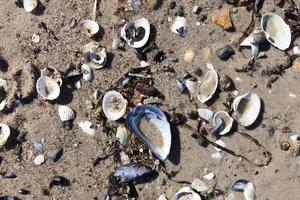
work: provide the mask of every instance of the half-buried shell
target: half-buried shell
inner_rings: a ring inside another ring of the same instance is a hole
[[[3,123],[0,123],[0,147],[4,146],[8,139],[10,135],[10,127],[7,125]]]
[[[23,0],[23,6],[26,12],[32,12],[36,9],[38,5],[38,1],[36,0]]]
[[[102,105],[103,111],[106,117],[110,120],[115,121],[121,118],[126,112],[127,105],[128,103],[127,101],[119,92],[115,91],[110,91],[106,93],[103,98]]]
[[[95,21],[91,20],[86,20],[82,21],[79,25],[79,27],[80,31],[89,37],[91,37],[98,33],[99,31],[99,26]]]
[[[133,133],[135,135],[147,146],[154,155],[162,161],[166,159],[169,154],[171,145],[171,134],[170,125],[165,115],[157,106],[149,104],[145,104],[147,105],[138,106],[128,113],[128,115],[126,119],[126,123],[128,127]]]
[[[173,197],[172,200],[183,200],[187,199],[192,200],[201,200],[201,199],[200,195],[193,191],[193,189],[189,187],[185,187],[181,188]]]

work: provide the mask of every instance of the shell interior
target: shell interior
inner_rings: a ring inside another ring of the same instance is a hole
[[[125,114],[127,106],[127,101],[119,92],[115,91],[110,91],[106,93],[103,98],[102,105],[103,111],[106,117],[110,120],[115,121],[119,119]]]
[[[181,188],[173,197],[172,200],[187,200],[185,199],[194,200],[201,200],[201,199],[200,195],[196,193],[189,187],[185,187]]]
[[[91,37],[97,33],[99,32],[99,26],[95,21],[91,20],[86,20],[82,21],[79,25],[79,27],[80,31],[90,37]]]
[[[0,147],[2,147],[7,141],[10,135],[10,129],[8,125],[1,123],[0,124]]]
[[[106,50],[104,47],[99,53],[90,52],[90,60],[92,61],[91,63],[92,67],[96,69],[100,69],[100,68],[104,67],[107,61],[107,57]]]
[[[186,37],[187,35],[187,23],[185,18],[183,17],[178,16],[175,20],[171,26],[171,31],[177,34],[181,37]]]
[[[23,0],[23,6],[26,12],[32,12],[37,6],[38,5],[38,1],[36,0]]]
[[[224,123],[222,128],[218,134],[220,135],[224,135],[230,131],[232,127],[234,119],[230,117],[230,116],[227,112],[223,111],[220,111],[216,113],[215,114],[213,118],[213,126],[216,126],[217,122],[216,124],[217,118],[221,119],[223,123]]]
[[[126,119],[126,124],[137,137],[150,149],[153,154],[161,160],[165,160],[169,153],[171,145],[171,134],[170,125],[165,115],[157,106],[149,104],[145,104],[147,105],[139,106],[135,107],[128,115]]]
[[[60,72],[56,69],[52,67],[45,67],[45,68],[41,70],[41,76],[47,76],[51,78],[56,81],[59,85],[60,87],[62,84],[62,78],[61,78],[62,76]]]
[[[58,98],[60,93],[60,88],[57,82],[51,78],[47,76],[41,76],[37,81],[36,85],[37,91],[44,99],[49,100],[53,100]]]

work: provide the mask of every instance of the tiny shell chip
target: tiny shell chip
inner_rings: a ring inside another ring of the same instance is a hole
[[[255,187],[253,183],[250,182],[248,183],[244,186],[244,190],[243,195],[244,193],[245,200],[255,200],[256,198],[256,191]]]
[[[33,34],[32,38],[32,42],[37,43],[41,42],[40,41],[40,36],[37,34]]]
[[[42,96],[43,99],[48,100],[54,100],[58,98],[60,94],[60,87],[57,82],[49,77],[45,76],[41,76],[37,81],[36,86],[38,94]]]
[[[35,10],[38,5],[38,1],[36,0],[23,0],[23,6],[26,12],[31,12]]]
[[[211,180],[215,178],[215,174],[212,172],[211,172],[207,174],[202,177],[207,180]]]
[[[200,117],[205,120],[208,121],[210,121],[211,120],[213,116],[213,112],[211,110],[203,108],[200,108],[196,111],[198,111],[199,117]]]
[[[79,127],[83,130],[83,132],[91,136],[95,135],[96,131],[96,129],[95,124],[94,126],[91,122],[87,121],[82,121],[79,123]]]
[[[67,121],[75,119],[75,112],[70,108],[68,106],[60,105],[58,108],[58,113],[61,120],[62,121]]]
[[[39,165],[43,164],[45,161],[45,157],[42,153],[41,155],[38,155],[34,160],[34,164]]]
[[[115,91],[109,91],[104,95],[102,105],[103,111],[106,117],[110,120],[115,121],[119,119],[125,114],[127,106],[127,101],[119,92]]]
[[[225,142],[221,140],[216,140],[218,141],[214,142],[222,147],[226,147],[226,146]],[[220,152],[224,151],[222,149],[215,147],[214,147],[216,151]]]
[[[81,69],[83,73],[83,79],[87,81],[92,81],[93,77],[93,72],[91,66],[86,64],[82,64]]]
[[[3,123],[0,123],[0,132],[1,130],[0,135],[0,147],[4,146],[8,139],[10,135],[10,130],[9,126]]]

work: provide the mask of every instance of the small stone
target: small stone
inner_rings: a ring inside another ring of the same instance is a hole
[[[211,154],[211,158],[216,161],[218,161],[222,159],[222,154],[220,152],[216,152]]]
[[[233,49],[230,45],[226,45],[222,48],[217,49],[216,54],[221,60],[225,61],[227,60],[235,53]]]
[[[147,3],[149,8],[154,9],[154,10],[159,8],[162,2],[162,0],[146,0]],[[142,3],[139,4],[142,5]]]
[[[169,59],[170,61],[175,63],[178,62],[178,58],[173,54],[170,54]]]
[[[119,48],[121,41],[119,38],[115,38],[113,41],[112,45],[112,49],[115,50],[117,50]]]
[[[18,193],[23,195],[27,195],[30,194],[30,191],[25,189],[22,189],[18,190]]]
[[[232,8],[231,12],[232,10],[232,13],[237,13],[238,11],[239,10],[235,7],[236,8]]]
[[[198,118],[198,112],[196,111],[192,111],[187,114],[189,118],[193,120],[197,120]]]
[[[203,14],[199,14],[197,17],[197,20],[201,22],[203,22],[207,19],[207,15]]]
[[[220,146],[225,148],[226,146],[225,142],[221,140],[217,140],[215,143],[219,145],[220,145]],[[218,152],[222,152],[223,150],[217,147],[214,147],[214,149]]]
[[[22,151],[22,147],[20,145],[16,145],[13,149],[13,151],[12,149],[13,154],[18,156],[21,155]]]
[[[197,67],[193,69],[192,74],[200,77],[200,75],[201,77],[203,72],[202,69],[200,67]]]
[[[63,148],[58,148],[54,150],[50,153],[49,154],[49,158],[50,158],[52,162],[56,162],[60,159],[63,154]]]
[[[231,21],[230,12],[229,8],[225,7],[215,12],[212,17],[212,22],[222,27],[223,27],[223,29],[227,30],[233,27],[233,25]]]
[[[170,10],[171,9],[174,9],[176,6],[176,2],[175,1],[171,1],[169,5]]]
[[[20,131],[20,132],[17,137],[17,141],[20,142],[25,142],[26,141],[26,137],[28,133],[27,131],[24,130]]]
[[[34,164],[39,165],[43,164],[45,161],[45,157],[42,153],[41,155],[38,155],[34,160]]]
[[[76,24],[77,24],[77,20],[75,18],[71,18],[69,24],[69,26],[71,29],[75,28]]]
[[[196,26],[199,26],[197,27],[201,26],[201,23],[197,21],[196,24]]]
[[[183,16],[184,14],[184,10],[182,6],[178,6],[176,7],[175,7],[174,11],[174,15],[177,16]]]
[[[153,49],[149,54],[150,58],[154,61],[159,61],[163,60],[163,52],[161,50],[157,49]]]
[[[300,55],[300,46],[294,46],[293,49],[293,53],[297,55]]]
[[[299,73],[300,71],[300,59],[296,59],[293,63],[292,68],[293,71],[297,73]]]
[[[197,6],[194,6],[192,10],[194,12],[192,13],[198,14],[200,12],[201,8],[200,7],[196,5]]]
[[[270,137],[273,136],[275,131],[274,127],[270,126],[269,125],[266,129],[267,132]]]
[[[145,68],[150,66],[150,64],[143,60],[140,62],[140,67]]]
[[[204,179],[209,180],[213,180],[215,178],[215,174],[212,172],[209,173],[203,176]]]
[[[206,192],[210,189],[208,185],[204,182],[199,179],[194,179],[191,185],[191,187],[197,191],[198,192]]]
[[[37,34],[33,34],[32,38],[32,42],[37,43],[41,42],[40,41],[40,36]]]

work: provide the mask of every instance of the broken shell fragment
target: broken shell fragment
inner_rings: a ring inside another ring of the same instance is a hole
[[[209,122],[213,117],[213,113],[212,111],[208,109],[203,109],[201,108],[197,110],[198,112],[199,117],[200,117],[205,120]]]
[[[102,105],[103,111],[106,117],[110,120],[115,121],[121,118],[126,112],[127,105],[128,103],[126,99],[120,93],[116,91],[110,91],[106,93],[103,98]]]
[[[56,81],[51,78],[47,76],[41,76],[37,81],[36,86],[38,94],[42,96],[43,99],[48,100],[54,100],[58,98],[60,94],[60,87]]]
[[[185,85],[190,93],[194,94],[194,92],[195,94],[199,83],[199,82],[192,78],[188,78],[190,79],[187,79]]]
[[[252,92],[249,92],[243,95],[242,95],[235,98],[232,104],[232,108],[234,112],[232,116],[238,123],[245,127],[252,125],[255,122],[259,115],[261,107],[261,101],[258,95]]]
[[[265,32],[266,38],[271,44],[281,50],[285,50],[286,49],[290,46],[291,40],[291,33],[290,28],[281,17],[273,13],[267,13],[262,16],[261,21],[261,29]]]
[[[244,186],[244,190],[243,192],[245,200],[255,200],[256,198],[256,191],[255,187],[253,183],[250,182],[248,183]]]
[[[225,142],[221,140],[216,140],[218,141],[214,142],[222,147],[226,147],[226,146]],[[214,149],[218,152],[222,152],[223,150],[217,147],[214,147]]]
[[[121,30],[121,37],[126,41],[128,45],[134,48],[140,48],[144,46],[148,41],[150,36],[150,26],[149,21],[145,18],[141,18],[141,19],[134,21],[130,21],[125,24]]]
[[[83,79],[87,81],[92,81],[93,79],[93,72],[91,66],[86,64],[82,64],[81,69],[83,73]]]
[[[117,137],[119,142],[120,142],[121,145],[126,146],[127,146],[128,142],[128,136],[129,138],[128,132],[126,128],[127,127],[121,126],[120,125],[117,129],[116,137]]]
[[[207,64],[208,70],[203,80],[202,79],[198,85],[196,93],[197,97],[200,101],[202,103],[204,103],[211,99],[215,93],[218,86],[218,75],[216,71],[214,70],[213,65],[209,64]]]
[[[81,50],[84,55],[85,61],[86,62],[93,68],[95,69],[99,69],[105,66],[105,65],[107,61],[107,57],[106,48],[102,48],[98,42],[90,42],[82,47]]]
[[[37,8],[38,4],[38,1],[36,0],[23,0],[23,6],[26,12],[28,12],[28,13],[33,11]]]
[[[0,123],[0,147],[4,146],[8,139],[10,135],[10,127],[7,125],[3,123]]]
[[[95,34],[99,32],[99,26],[95,21],[91,20],[86,20],[82,21],[79,25],[79,27],[80,31],[89,37],[91,37],[95,35]]]
[[[231,188],[233,191],[239,192],[243,192],[244,190],[245,185],[249,182],[249,181],[242,179],[240,179],[236,181]]]
[[[45,68],[41,70],[41,77],[46,76],[51,78],[56,81],[59,85],[60,86],[62,86],[62,77],[61,72],[60,72],[56,69],[52,67],[45,67]]]
[[[96,131],[96,126],[92,123],[88,121],[81,121],[79,124],[79,126],[82,130],[83,132],[91,136],[95,135]]]
[[[220,111],[216,113],[215,114],[213,118],[213,125],[214,127],[218,125],[217,120],[217,119],[221,119],[223,123],[222,129],[221,127],[218,134],[220,135],[224,135],[230,131],[232,127],[234,119],[230,117],[230,116],[227,112],[223,111]]]
[[[197,200],[201,200],[201,199],[200,195],[193,191],[193,189],[189,187],[185,187],[181,188],[173,197],[172,200],[182,200],[186,199]]]
[[[36,165],[40,165],[44,163],[45,162],[45,158],[44,154],[41,154],[37,156],[34,160],[34,164]]]
[[[256,58],[258,56],[259,52],[259,48],[260,44],[264,42],[266,39],[265,33],[262,31],[255,31],[247,37],[240,45],[241,46],[248,47],[246,46],[251,47],[251,50],[253,58]]]
[[[177,16],[175,20],[171,26],[171,31],[177,34],[181,37],[183,37],[183,38],[187,36],[187,22],[185,18],[183,17]]]
[[[147,105],[138,106],[128,113],[128,115],[126,119],[126,123],[129,128],[133,133],[135,135],[147,146],[154,155],[162,161],[166,159],[169,154],[171,145],[171,134],[170,125],[164,113],[155,105],[149,104],[145,104]]]
[[[58,113],[61,120],[62,121],[67,121],[75,119],[75,112],[70,108],[68,106],[60,105],[58,108]]]

